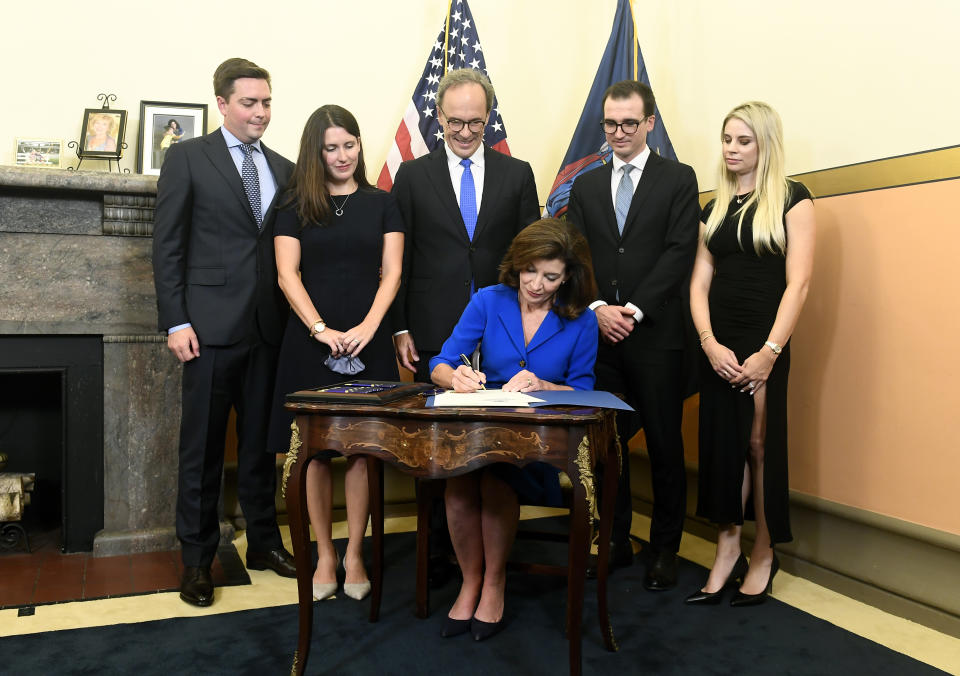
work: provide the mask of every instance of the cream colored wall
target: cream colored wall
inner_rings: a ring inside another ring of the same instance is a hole
[[[130,111],[123,168],[135,167],[139,100],[209,103],[212,129],[220,122],[209,85],[212,71],[225,57],[242,55],[267,67],[274,75],[274,120],[265,138],[268,144],[294,159],[302,126],[312,109],[330,101],[349,107],[360,120],[371,177],[376,176],[445,13],[447,0],[339,2],[276,2],[265,13],[262,2],[176,4],[172,12],[159,3],[103,0],[92,15],[90,4],[51,0],[8,4],[4,11],[5,34],[0,53],[7,68],[8,98],[0,138],[0,163],[13,164],[15,136],[78,138],[83,108],[97,106],[97,92],[117,93],[116,107]],[[960,4],[952,0],[914,0],[907,8],[890,0],[872,2],[723,0],[637,1],[638,33],[654,89],[679,156],[696,168],[702,189],[713,188],[719,123],[727,109],[746,99],[761,98],[776,106],[784,117],[790,174],[958,144],[959,68],[953,32],[960,23]],[[489,71],[497,89],[513,154],[532,162],[542,203],[564,155],[610,31],[615,0],[554,0],[548,3],[517,0],[471,0]],[[838,436],[819,424],[797,436],[796,488],[830,499],[960,533],[956,519],[940,517],[951,477],[940,474],[911,476],[907,486],[894,450],[912,445],[919,437],[909,430],[874,457],[891,469],[871,472],[867,484],[836,479],[856,474],[837,460],[862,438],[872,446],[881,440],[855,433],[846,420],[871,430],[871,415],[884,415],[883,399],[875,409],[853,395],[838,399],[822,419],[850,435]],[[825,249],[844,224],[825,221],[820,268],[855,271]],[[923,444],[941,439],[925,460],[937,464],[956,442],[925,433]],[[809,341],[796,355],[796,363],[831,346]],[[908,393],[912,386],[909,370],[884,385]],[[800,322],[805,341],[819,338],[811,313]],[[957,409],[956,396],[943,390],[945,410]],[[797,383],[805,393],[811,386],[798,371]],[[909,504],[920,493],[937,499]],[[226,8],[240,17],[232,22],[223,19]],[[843,248],[843,257],[856,256],[853,246]],[[73,41],[73,34],[104,41]],[[925,481],[938,481],[934,490],[925,492]],[[252,26],[247,34],[229,24]],[[829,360],[845,360],[843,354],[829,353]]]
[[[61,0],[10,3],[3,9],[7,36],[0,44],[0,52],[7,67],[8,97],[0,145],[0,163],[13,164],[15,136],[78,138],[83,108],[97,106],[97,92],[117,93],[116,107],[130,111],[124,167],[135,167],[139,100],[209,103],[213,128],[219,121],[209,83],[213,68],[227,56],[243,55],[270,69],[274,77],[275,117],[265,141],[288,156],[295,157],[303,122],[322,103],[337,102],[353,110],[360,121],[372,176],[376,175],[445,13],[447,0],[338,2],[297,0],[264,4],[250,1],[178,3],[172,18],[156,3],[104,0],[92,17],[89,5]],[[719,120],[730,107],[749,98],[766,99],[783,113],[788,145],[788,170],[794,173],[955,144],[960,74],[953,31],[960,22],[960,4],[950,0],[915,0],[905,12],[902,3],[817,0],[799,3],[740,0],[637,1],[638,35],[663,115],[680,158],[695,166],[703,189],[712,188]],[[515,154],[533,163],[542,202],[561,162],[610,30],[616,0],[554,0],[549,3],[518,0],[473,0],[471,5]],[[253,28],[245,35],[222,18],[227,7]],[[85,168],[106,167],[105,163],[86,162]],[[49,33],[61,26],[62,40]]]

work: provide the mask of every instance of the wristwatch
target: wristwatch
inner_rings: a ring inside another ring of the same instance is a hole
[[[312,337],[319,333],[323,332],[326,327],[325,323],[321,317],[311,327],[309,336]]]
[[[782,346],[772,341],[765,341],[764,345],[770,348],[773,353],[779,355],[782,350]]]

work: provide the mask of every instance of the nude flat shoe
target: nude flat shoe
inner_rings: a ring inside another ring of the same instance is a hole
[[[319,601],[327,599],[334,596],[338,588],[338,583],[335,581],[328,583],[323,583],[313,582],[312,585],[313,596],[314,600]],[[335,567],[335,571],[340,565],[340,557],[337,551],[337,563]]]
[[[321,601],[332,597],[336,592],[338,588],[338,584],[336,582],[326,583],[322,583],[312,582],[313,598],[316,601]]]
[[[344,583],[344,593],[349,597],[359,601],[364,599],[369,593],[371,589],[371,584],[369,580],[359,583]]]

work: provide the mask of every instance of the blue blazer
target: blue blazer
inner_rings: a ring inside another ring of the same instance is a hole
[[[598,344],[598,325],[593,311],[587,308],[578,318],[571,320],[562,318],[554,312],[549,312],[528,345],[524,345],[524,337],[517,289],[501,284],[480,289],[471,299],[439,354],[430,361],[430,372],[440,363],[447,363],[454,369],[461,364],[460,353],[471,355],[479,341],[481,348],[481,369],[487,377],[488,384],[502,385],[523,368],[531,371],[539,378],[579,390],[592,390],[594,386],[594,368]]]

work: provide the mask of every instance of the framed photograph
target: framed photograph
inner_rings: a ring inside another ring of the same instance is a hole
[[[171,145],[206,134],[207,116],[207,104],[200,104],[141,101],[138,137],[137,171],[142,174],[159,175],[165,155]]]
[[[61,168],[61,154],[63,146],[62,139],[16,138],[15,163],[19,166],[26,166],[50,168]]]
[[[85,109],[79,146],[81,156],[87,157],[118,160],[121,156],[127,115],[127,111],[101,108]]]

